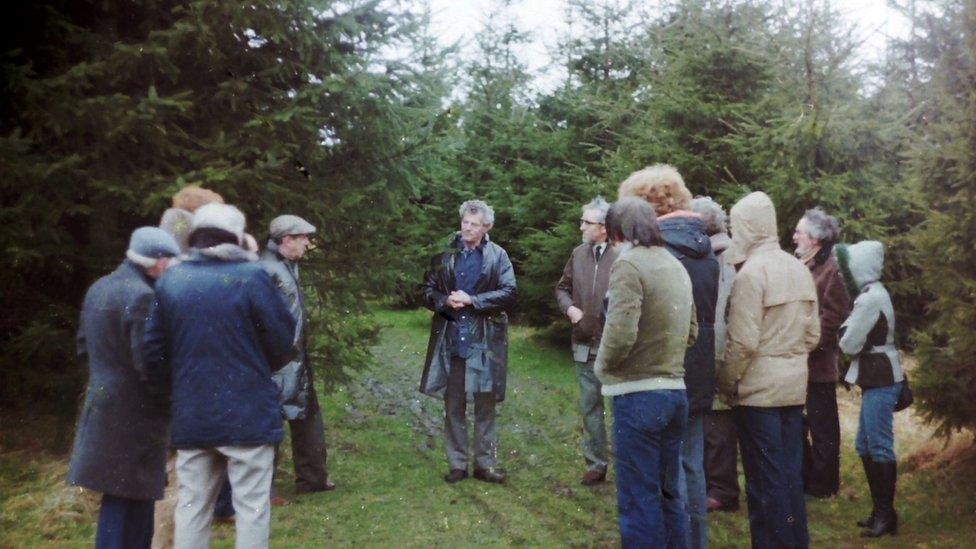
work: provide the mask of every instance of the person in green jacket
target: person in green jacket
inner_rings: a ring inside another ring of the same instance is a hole
[[[684,267],[665,248],[652,206],[640,198],[626,198],[614,203],[607,216],[607,229],[611,240],[621,252],[611,268],[606,321],[594,368],[595,374],[602,384],[603,395],[612,397],[616,483],[621,540],[624,547],[683,547],[687,542],[688,518],[679,495],[680,443],[689,411],[684,381],[684,353],[697,336],[691,281]]]

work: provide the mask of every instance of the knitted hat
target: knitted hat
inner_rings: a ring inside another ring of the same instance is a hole
[[[216,203],[211,203],[200,207],[195,212],[191,224],[192,230],[207,228],[212,228],[224,230],[235,235],[240,240],[244,233],[246,221],[243,213],[234,206]]]
[[[166,257],[174,257],[180,254],[180,248],[176,241],[168,232],[156,227],[142,227],[135,230],[131,236],[128,248],[129,251],[140,256],[155,259]]]

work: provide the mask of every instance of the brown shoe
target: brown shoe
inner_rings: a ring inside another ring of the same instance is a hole
[[[486,482],[498,484],[503,484],[507,478],[502,474],[493,469],[474,469],[473,478]]]
[[[445,482],[451,484],[456,483],[468,477],[467,470],[463,469],[451,469],[449,473],[443,477]]]
[[[592,486],[604,482],[606,479],[606,471],[589,470],[583,475],[580,483],[585,486]]]
[[[290,501],[280,496],[273,496],[270,501],[271,507],[281,507],[289,505]]]

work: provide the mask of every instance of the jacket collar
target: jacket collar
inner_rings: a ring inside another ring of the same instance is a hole
[[[226,243],[211,247],[197,249],[195,248],[191,249],[187,258],[188,261],[198,261],[215,260],[229,262],[251,262],[258,261],[258,255],[234,244]]]

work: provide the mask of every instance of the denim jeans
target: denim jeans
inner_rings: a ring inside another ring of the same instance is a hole
[[[615,462],[619,523],[622,546],[626,548],[682,548],[686,546],[688,520],[679,493],[679,482],[681,437],[687,418],[688,403],[685,390],[653,390],[614,396],[612,401]]]
[[[855,441],[855,449],[859,456],[870,457],[874,462],[883,463],[890,463],[896,461],[894,450],[893,423],[894,408],[902,388],[902,381],[889,386],[863,389],[858,429]]]
[[[704,445],[703,422],[703,413],[690,414],[682,435],[681,462],[679,488],[680,494],[689,518],[688,545],[689,549],[699,549],[707,546],[706,497],[706,484],[703,463]]]
[[[746,481],[746,491],[752,548],[804,548],[809,546],[802,478],[802,406],[764,407],[736,406],[733,410],[733,419],[736,424]]]
[[[593,372],[594,361],[592,357],[588,362],[575,362],[579,386],[579,409],[583,421],[584,433],[582,444],[582,452],[588,470],[606,472],[608,465],[608,446],[604,412],[604,398],[601,392],[602,385]]]

